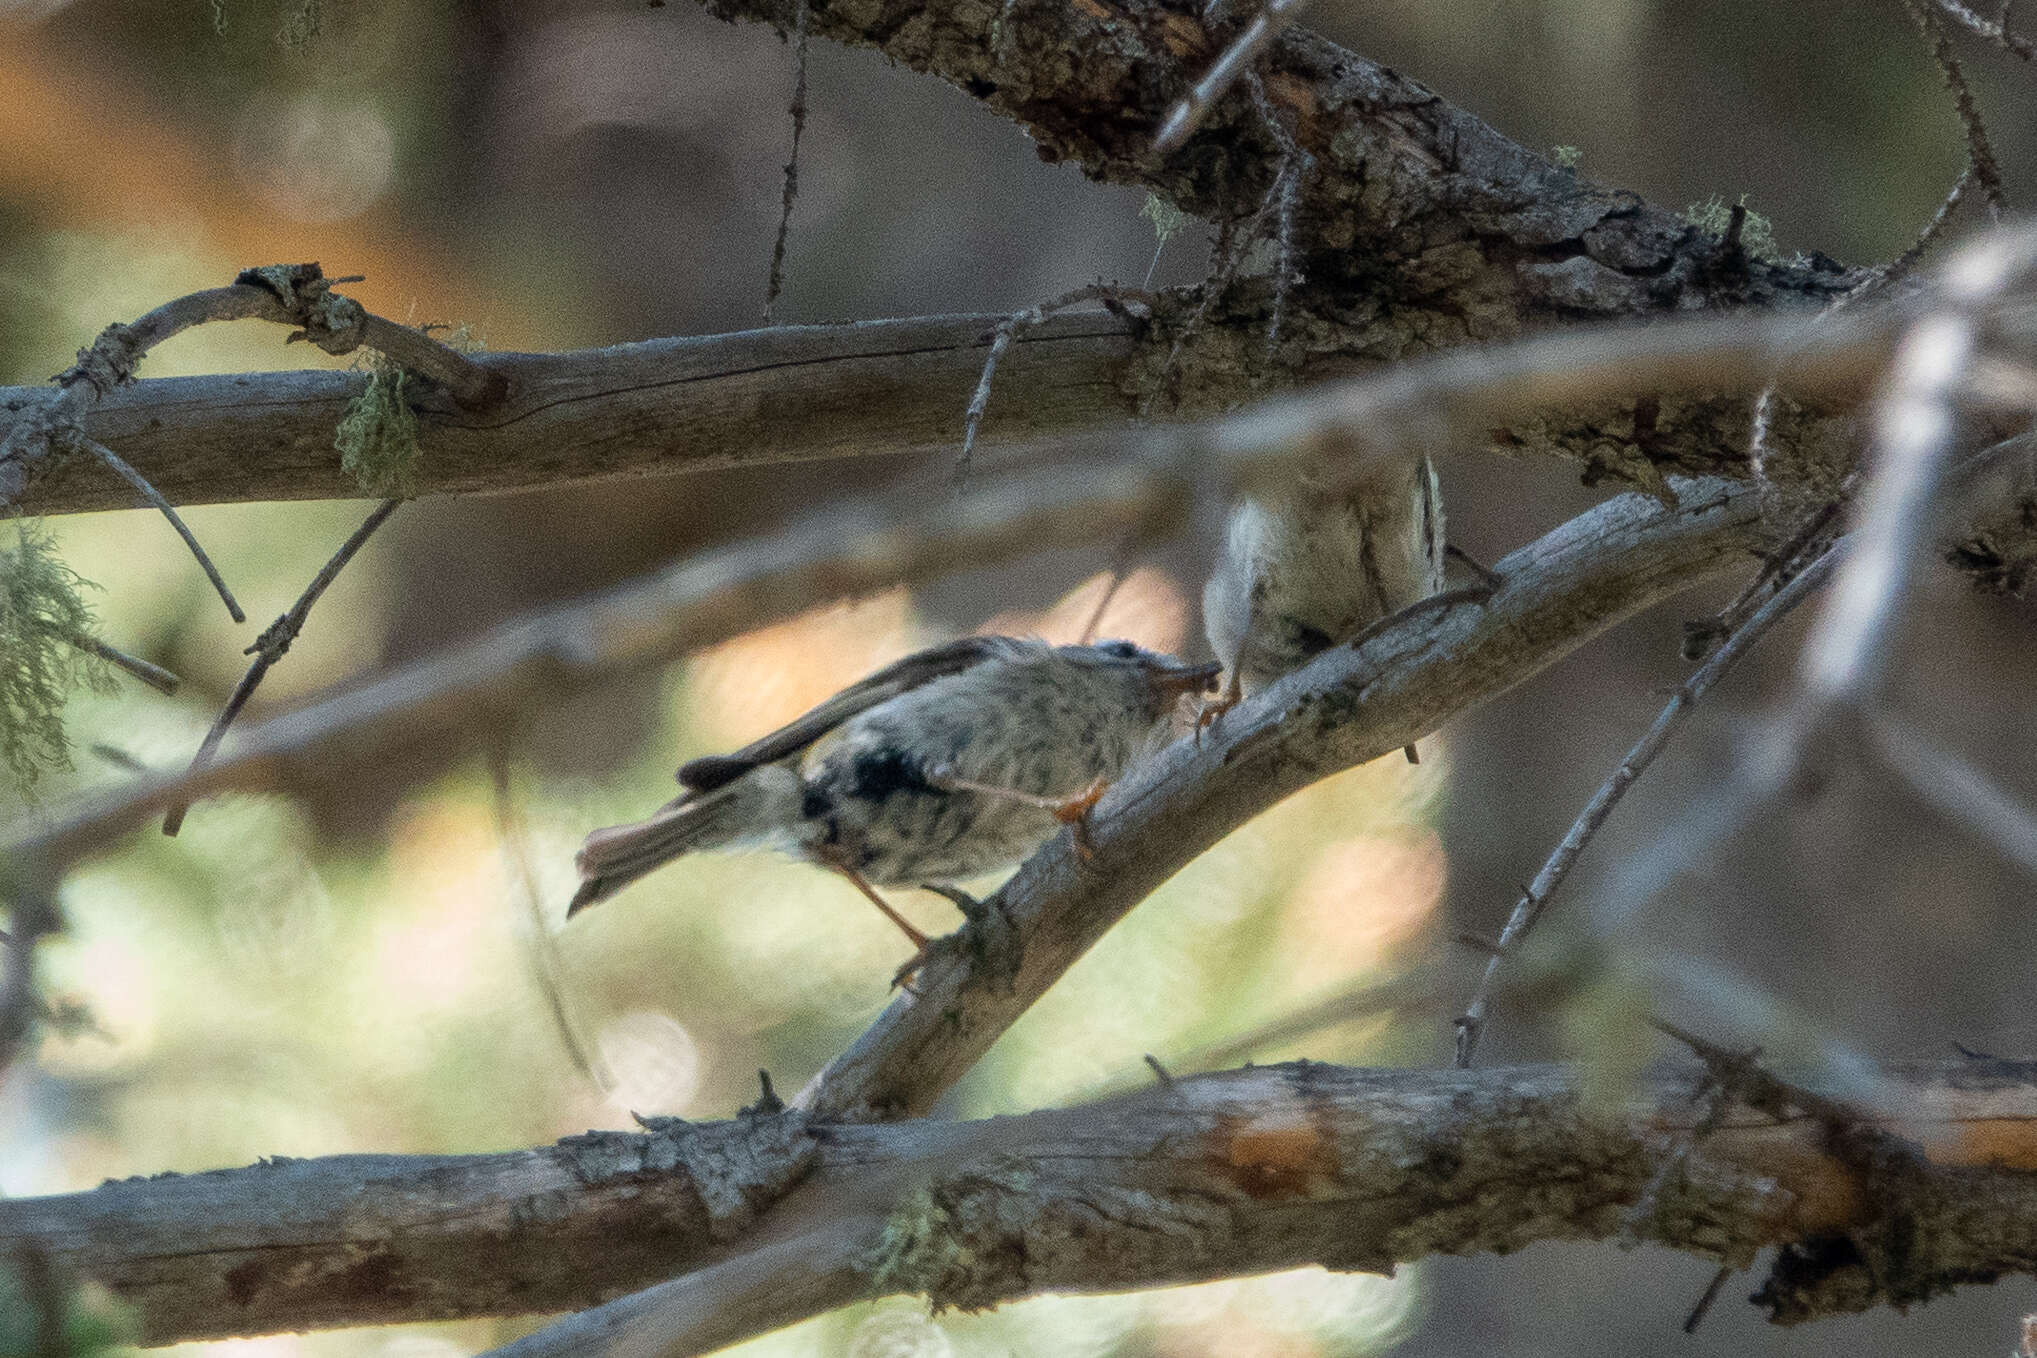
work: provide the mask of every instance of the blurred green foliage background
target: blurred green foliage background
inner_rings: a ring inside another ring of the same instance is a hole
[[[687,860],[562,930],[572,853],[587,828],[638,816],[667,797],[677,761],[746,740],[912,646],[984,626],[1073,639],[1101,590],[1102,553],[1049,558],[824,611],[519,720],[330,769],[281,796],[237,796],[197,806],[178,839],[136,833],[66,884],[67,932],[43,951],[50,988],[91,1013],[0,1083],[0,1192],[65,1192],[112,1177],[350,1151],[466,1151],[521,1147],[644,1112],[719,1117],[752,1098],[757,1068],[796,1088],[882,1007],[900,940],[850,889],[816,870],[756,856]],[[754,325],[778,206],[791,61],[766,30],[720,26],[688,4],[362,0],[14,0],[0,26],[0,377],[42,382],[106,324],[261,263],[316,258],[383,315],[467,323],[489,348],[552,349]],[[1330,780],[1233,835],[1140,908],[1004,1039],[942,1109],[966,1117],[1080,1099],[1144,1078],[1143,1053],[1175,1065],[1324,995],[1443,956],[1456,930],[1495,931],[1511,895],[1677,674],[1674,609],[1635,625],[1433,740],[1417,770],[1394,759]],[[1958,128],[1928,56],[1895,4],[1681,5],[1658,0],[1319,1],[1309,23],[1420,78],[1530,146],[1578,148],[1582,172],[1672,206],[1746,194],[1789,248],[1866,261],[1904,248],[1964,163]],[[2029,1300],[2024,1284],[1790,1335],[1724,1304],[1692,1342],[1670,1334],[1710,1271],[1694,1259],[1550,1246],[1516,1261],[1435,1261],[1388,1280],[1308,1272],[1123,1298],[1043,1299],[986,1316],[929,1316],[902,1301],[858,1309],[754,1344],[756,1354],[1320,1357],[1365,1353],[1614,1354],[1671,1342],[1697,1353],[2001,1351]],[[1209,234],[1196,225],[1158,246],[1139,197],[1036,162],[1022,134],[959,92],[818,43],[782,320],[1017,309],[1096,277],[1190,283],[1204,272]],[[2033,941],[2025,885],[1869,778],[1748,846],[1642,925],[1679,948],[1731,957],[1880,1056],[2029,1043],[2030,982],[1983,962]],[[905,470],[877,460],[407,507],[340,578],[245,720],[359,674]],[[187,515],[250,610],[234,628],[161,520],[138,512],[55,521],[63,557],[91,580],[105,637],[185,676],[175,700],[125,684],[73,700],[76,767],[0,813],[30,819],[90,788],[186,761],[245,663],[240,648],[299,591],[366,510],[364,503],[199,507]],[[1910,680],[1960,739],[2006,757],[2030,674],[2027,612],[1946,587],[1932,593]],[[1454,538],[1492,558],[1590,501],[1562,472],[1465,457],[1446,468]],[[1196,604],[1214,523],[1147,559],[1110,606],[1103,633],[1200,651]],[[1597,852],[1615,863],[1745,740],[1759,677],[1725,698]],[[521,1332],[519,1321],[198,1345],[234,1355],[423,1358],[471,1352]],[[1450,1000],[1250,1053],[1387,1064],[1445,1059]],[[203,327],[150,356],[146,375],[262,369],[321,359],[254,325]],[[1976,49],[1970,66],[2013,186],[2032,183],[2031,72]],[[548,938],[589,1068],[571,1059],[537,978]],[[1524,1019],[1495,1028],[1493,1058],[1549,1055],[1552,1032]],[[486,760],[507,751],[521,836],[504,836]],[[953,911],[929,898],[907,908],[945,929]]]

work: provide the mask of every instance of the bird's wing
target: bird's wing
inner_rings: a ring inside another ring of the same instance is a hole
[[[679,767],[678,781],[692,793],[715,790],[757,767],[780,760],[809,746],[855,716],[936,679],[961,672],[981,662],[1009,652],[1013,645],[1009,638],[973,635],[928,648],[903,658],[834,695],[794,721],[731,754],[699,758]]]

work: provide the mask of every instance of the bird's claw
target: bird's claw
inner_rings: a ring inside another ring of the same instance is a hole
[[[1204,731],[1213,726],[1226,713],[1240,703],[1242,697],[1241,686],[1234,674],[1232,680],[1215,696],[1204,696],[1198,699],[1193,728],[1193,738],[1199,746]]]
[[[1091,811],[1110,786],[1110,780],[1099,777],[1093,781],[1080,793],[1055,805],[1050,809],[1056,820],[1071,826],[1075,850],[1079,859],[1086,862],[1094,855],[1094,845],[1090,835],[1088,818]]]

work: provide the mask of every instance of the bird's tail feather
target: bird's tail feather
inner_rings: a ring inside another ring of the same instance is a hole
[[[567,910],[568,917],[613,895],[627,885],[677,857],[696,850],[718,848],[765,835],[785,820],[777,803],[789,795],[797,809],[798,776],[778,767],[766,767],[711,793],[682,796],[642,822],[593,830],[576,857],[582,880]]]

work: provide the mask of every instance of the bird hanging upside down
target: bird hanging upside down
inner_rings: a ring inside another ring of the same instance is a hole
[[[1446,548],[1441,500],[1434,466],[1426,456],[1374,467],[1359,479],[1332,491],[1304,478],[1276,493],[1242,499],[1230,514],[1222,556],[1206,585],[1203,602],[1206,636],[1227,674],[1222,693],[1204,706],[1203,725],[1236,704],[1247,690],[1256,691],[1338,643],[1350,641],[1368,627],[1443,591]]]

